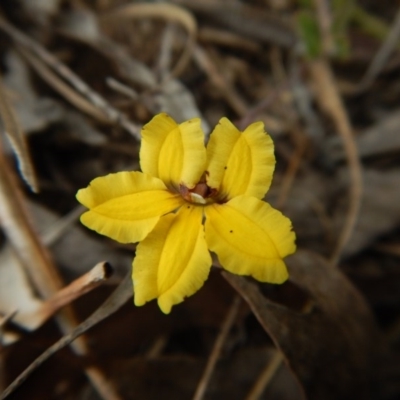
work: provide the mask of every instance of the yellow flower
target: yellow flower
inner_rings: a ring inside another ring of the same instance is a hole
[[[159,306],[164,313],[169,313],[173,305],[177,304],[200,289],[208,277],[212,262],[209,250],[216,253],[222,266],[230,272],[241,275],[249,275],[262,282],[283,283],[289,275],[282,259],[295,251],[295,239],[290,220],[261,200],[269,188],[274,170],[275,160],[272,141],[261,122],[252,123],[244,132],[240,132],[228,119],[222,118],[211,135],[207,149],[204,145],[204,137],[198,117],[178,125],[168,114],[163,113],[154,117],[142,130],[142,141],[140,153],[141,172],[121,172],[94,179],[87,188],[79,190],[76,198],[90,210],[82,215],[81,220],[87,227],[123,243],[142,242],[138,245],[133,265],[134,302],[138,307],[153,299],[158,299]]]

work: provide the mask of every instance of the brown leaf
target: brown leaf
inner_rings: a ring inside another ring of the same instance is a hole
[[[132,286],[130,274],[128,274],[116,289],[98,309],[88,318],[80,324],[69,333],[64,336],[51,346],[43,353],[10,384],[0,395],[0,399],[4,399],[7,397],[23,383],[27,377],[39,367],[45,361],[60,350],[71,343],[85,332],[109,316],[116,312],[119,308],[123,306],[132,295]]]
[[[301,313],[269,300],[262,294],[258,285],[242,277],[235,276],[225,272],[223,274],[228,281],[244,298],[261,324],[284,355],[286,363],[290,366],[303,388],[306,398],[313,400],[342,400],[358,398],[367,399],[372,397],[371,389],[373,385],[375,353],[378,347],[379,334],[370,311],[361,295],[338,269],[330,267],[323,258],[308,252],[299,251],[287,261],[291,281],[305,291],[310,297],[312,304],[311,310]]]

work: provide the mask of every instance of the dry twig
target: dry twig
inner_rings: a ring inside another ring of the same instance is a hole
[[[314,0],[318,18],[317,18],[319,25],[322,41],[322,48],[324,55],[329,56],[333,55],[335,51],[335,43],[332,34],[332,18],[329,1],[325,0]]]
[[[280,350],[276,350],[266,366],[259,376],[255,383],[246,397],[245,400],[258,400],[269,384],[277,371],[281,365],[284,359],[284,358]]]
[[[239,116],[243,116],[247,114],[248,110],[247,106],[235,89],[228,83],[223,74],[220,73],[215,65],[205,50],[200,45],[196,45],[194,52],[194,60],[198,65],[207,75],[213,85],[219,90],[226,101]]]
[[[276,207],[279,209],[283,209],[287,200],[290,190],[293,184],[298,170],[299,170],[303,156],[307,147],[307,141],[304,136],[302,136],[300,132],[295,132],[296,146],[294,153],[290,158],[288,167],[281,183],[280,191],[279,196],[276,202]]]
[[[63,283],[56,269],[51,260],[46,248],[41,243],[29,220],[24,204],[22,193],[19,190],[18,185],[6,159],[3,154],[2,148],[0,146],[0,218],[4,231],[20,258],[27,274],[43,298],[48,298],[54,294],[63,287]],[[88,366],[85,370],[87,375],[103,398],[109,400],[117,400],[119,398],[112,387],[103,374],[96,366]],[[71,308],[67,307],[57,316],[57,321],[61,329],[65,332],[70,331],[77,323],[75,316]],[[72,346],[76,354],[88,354],[87,346],[84,338],[81,338]]]
[[[208,360],[206,367],[204,371],[201,379],[198,384],[196,391],[193,397],[193,400],[201,400],[204,396],[211,377],[217,362],[222,350],[224,343],[237,315],[241,301],[241,298],[236,295],[227,314],[222,324],[220,331]]]
[[[38,185],[30,155],[24,135],[20,128],[19,124],[9,103],[7,100],[6,92],[3,86],[2,80],[0,76],[0,116],[4,126],[5,132],[11,144],[19,162],[21,174],[24,179],[34,192],[38,192]]]
[[[70,69],[66,65],[62,63],[42,46],[37,42],[20,31],[0,16],[0,29],[7,33],[14,41],[24,48],[36,55],[37,58],[40,59],[74,87],[80,93],[90,101],[97,109],[103,113],[105,118],[111,123],[119,123],[136,138],[140,139],[139,127],[135,124],[128,120],[128,118],[109,104],[106,100],[92,89]]]
[[[400,35],[400,7],[394,19],[394,21],[391,29],[384,42],[375,56],[371,62],[360,84],[361,89],[364,89],[371,85],[373,81],[378,75],[384,67],[392,52],[396,49]]]
[[[103,284],[111,275],[112,270],[109,264],[105,262],[101,262],[94,267],[88,272],[75,280],[68,285],[57,292],[51,297],[43,302],[39,308],[32,313],[24,315],[24,320],[31,330],[36,329],[63,307],[71,303],[78,298]],[[32,323],[27,322],[32,320]]]
[[[350,238],[355,226],[359,212],[362,193],[362,171],[357,149],[354,139],[352,128],[345,109],[337,89],[334,77],[330,68],[326,61],[322,60],[316,60],[309,63],[311,75],[315,84],[317,99],[322,108],[331,116],[342,139],[348,162],[351,180],[349,191],[350,199],[349,207],[346,218],[335,249],[331,257],[331,264],[336,265],[345,246]]]
[[[57,342],[50,347],[40,356],[24,371],[15,379],[1,395],[0,400],[3,400],[13,392],[45,361],[64,347],[72,343],[76,339],[89,329],[117,311],[132,295],[132,286],[130,274],[128,274],[117,288],[105,302],[88,318],[69,333],[63,337]],[[105,397],[108,398],[120,398],[115,396],[113,397]]]
[[[150,4],[144,3],[129,4],[119,8],[112,12],[107,12],[102,19],[104,21],[116,21],[120,22],[126,20],[149,18],[161,18],[167,21],[178,23],[184,27],[188,35],[185,47],[180,58],[167,77],[164,77],[164,81],[178,77],[186,67],[191,57],[194,48],[195,40],[197,33],[197,24],[191,13],[185,9],[176,5],[167,3],[152,3]]]

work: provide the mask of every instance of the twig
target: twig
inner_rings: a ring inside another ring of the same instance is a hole
[[[119,93],[123,94],[124,95],[132,100],[138,100],[139,96],[137,92],[132,88],[122,83],[111,77],[110,77],[106,79],[106,81],[107,85],[112,89]]]
[[[335,43],[333,39],[332,32],[332,17],[331,13],[330,6],[327,0],[314,0],[314,4],[316,9],[318,20],[322,41],[322,47],[324,55],[329,56],[333,55],[335,51]]]
[[[56,91],[61,94],[64,98],[81,111],[103,123],[110,123],[110,121],[104,113],[74,90],[54,73],[36,56],[22,47],[18,46],[19,51],[41,78],[45,81]]]
[[[75,280],[42,303],[42,305],[32,313],[24,315],[24,321],[31,320],[35,323],[30,325],[28,321],[29,328],[33,330],[40,326],[60,309],[92,290],[103,284],[111,276],[112,270],[110,265],[105,262],[101,262],[94,267],[88,272]]]
[[[196,45],[193,56],[194,56],[194,60],[198,65],[207,75],[211,82],[221,93],[227,102],[237,114],[241,117],[248,113],[248,108],[242,99],[238,94],[234,88],[227,82],[224,75],[220,73],[215,65],[205,50],[200,45]]]
[[[193,400],[199,400],[203,399],[204,395],[217,362],[228,334],[234,322],[238,312],[241,301],[241,297],[237,295],[234,299],[228,312],[221,326],[220,331],[208,360],[207,364],[200,381],[199,382],[196,391],[194,395]]]
[[[70,226],[72,223],[76,222],[85,209],[80,205],[71,210],[68,214],[61,217],[53,224],[47,228],[46,228],[44,232],[39,232],[43,242],[46,246],[50,246],[59,239]]]
[[[38,192],[38,185],[30,155],[24,135],[15,116],[12,108],[7,100],[6,92],[3,86],[2,80],[0,75],[0,116],[4,126],[5,132],[11,144],[19,162],[20,169],[22,177],[34,192]]]
[[[178,77],[186,67],[191,58],[195,42],[195,38],[197,34],[197,24],[192,14],[186,9],[177,5],[166,3],[153,3],[149,4],[145,3],[136,3],[120,7],[112,12],[107,12],[102,19],[102,21],[108,21],[115,20],[119,23],[123,20],[149,18],[162,18],[167,21],[178,23],[185,28],[188,36],[184,49],[178,61],[164,81]]]
[[[80,78],[64,64],[62,63],[42,46],[31,38],[26,35],[10,24],[4,18],[0,17],[0,29],[7,33],[13,40],[21,46],[29,50],[50,67],[68,82],[80,93],[90,101],[93,105],[99,109],[110,122],[121,124],[124,128],[137,138],[140,139],[139,127],[128,119],[127,117],[113,107],[101,96],[92,89]]]
[[[381,41],[385,40],[385,39],[389,33],[390,29],[385,21],[373,14],[366,11],[355,2],[353,5],[352,14],[352,20],[361,30],[365,32],[369,35]],[[400,45],[397,45],[397,49],[399,49]]]
[[[161,42],[161,46],[158,59],[157,71],[161,79],[159,80],[164,81],[170,74],[170,70],[172,58],[173,47],[174,37],[177,34],[174,31],[174,26],[170,23],[168,23],[165,29]]]
[[[301,133],[295,132],[296,146],[294,151],[289,160],[289,164],[286,171],[281,184],[278,198],[276,202],[276,207],[279,209],[283,209],[287,200],[289,193],[294,181],[297,172],[301,164],[302,158],[307,147],[307,141]]]
[[[38,306],[31,310],[19,310],[17,307],[13,313],[17,315],[11,320],[14,324],[19,325],[24,329],[28,331],[36,330],[39,327],[63,307],[71,303],[78,298],[101,285],[108,280],[112,273],[112,267],[106,262],[99,263],[88,272],[75,280],[57,292],[51,297],[39,303]],[[0,319],[0,329],[1,327],[1,317]],[[1,342],[1,333],[0,335],[0,344]]]
[[[243,130],[258,117],[258,115],[264,111],[276,101],[277,101],[283,92],[288,89],[287,85],[282,85],[281,87],[277,87],[274,91],[270,92],[269,95],[253,107],[248,110],[237,123],[238,129]]]
[[[384,42],[375,56],[371,62],[364,76],[361,81],[360,86],[363,90],[364,89],[369,86],[384,67],[391,53],[395,50],[398,45],[398,41],[400,36],[400,7],[396,15],[392,26]]]
[[[18,184],[4,156],[0,144],[0,218],[4,232],[18,255],[27,274],[43,298],[50,297],[63,287],[62,281],[46,249],[39,240],[30,222]],[[86,367],[85,372],[93,384],[104,399],[111,400],[119,399],[113,388],[99,369],[94,365]],[[74,313],[70,307],[66,307],[57,317],[57,321],[62,331],[67,332],[71,331],[77,323]],[[73,344],[73,349],[78,355],[88,354],[87,345],[83,337]]]
[[[282,364],[284,358],[280,350],[275,350],[274,354],[268,362],[264,369],[261,373],[253,386],[244,400],[258,400],[269,384],[279,368]]]
[[[344,225],[335,248],[331,256],[330,261],[332,265],[336,265],[345,246],[352,234],[356,223],[359,212],[362,193],[362,169],[353,135],[352,128],[345,109],[337,89],[333,75],[329,66],[325,60],[316,60],[309,63],[311,74],[314,80],[316,90],[316,94],[320,105],[331,116],[342,139],[349,167],[351,181],[349,190],[350,202]]]
[[[198,37],[201,42],[207,42],[207,44],[214,44],[221,45],[235,49],[239,49],[247,51],[252,53],[256,53],[262,51],[262,47],[257,43],[251,40],[244,38],[240,35],[229,31],[211,27],[205,26],[207,27],[202,27],[199,31]]]
[[[285,48],[294,48],[298,43],[297,37],[292,27],[282,19],[277,17],[276,14],[266,11],[266,7],[259,7],[248,5],[242,2],[205,0],[200,1],[186,0],[173,0],[174,3],[179,4],[203,16],[209,21],[213,21],[218,27],[224,27],[236,33],[241,36],[257,41],[267,42]]]
[[[100,322],[104,319],[117,311],[132,295],[132,287],[130,274],[128,274],[117,288],[111,295],[92,315],[79,325],[70,333],[61,338],[61,339],[50,347],[41,355],[22,373],[15,379],[1,395],[0,400],[3,400],[13,392],[45,361],[64,347],[70,344],[81,335],[92,327]]]

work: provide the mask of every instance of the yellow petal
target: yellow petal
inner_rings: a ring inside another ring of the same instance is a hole
[[[199,181],[205,170],[206,156],[206,152],[204,144],[204,135],[201,127],[199,118],[195,118],[178,125],[171,117],[164,113],[157,115],[147,124],[142,128],[142,140],[140,154],[140,161],[143,172],[162,179],[168,187],[178,188],[181,183],[189,188],[193,188]]]
[[[154,227],[161,216],[179,207],[184,202],[180,196],[169,192],[161,180],[139,172],[121,172],[94,179],[87,188],[79,190],[77,194],[77,199],[90,210],[81,216],[81,223],[101,234],[108,236],[122,243],[132,243],[142,240]]]
[[[282,283],[287,279],[288,275],[286,267],[282,259],[295,251],[295,235],[291,229],[291,221],[268,204],[253,197],[239,196],[224,204],[215,204],[205,207],[206,219],[205,228],[206,240],[210,250],[216,253],[222,266],[230,272],[240,275],[250,275],[261,282]]]
[[[138,245],[136,255],[133,264],[133,276],[135,304],[140,306],[153,299],[158,298],[159,308],[168,315],[173,305],[177,304],[200,289],[208,276],[212,262],[204,237],[204,229],[202,223],[203,214],[202,207],[186,204],[175,214],[170,214],[162,217],[157,225],[147,238]]]
[[[242,134],[227,118],[222,118],[212,133],[207,148],[207,168],[208,173],[207,184],[212,188],[218,189],[220,194],[218,198],[226,198],[230,199],[239,195],[247,195],[256,197],[261,199],[269,189],[272,179],[275,163],[274,148],[272,140],[269,135],[265,132],[263,122],[258,122],[250,124]]]

